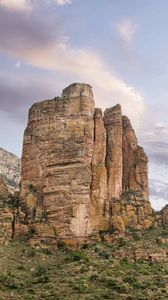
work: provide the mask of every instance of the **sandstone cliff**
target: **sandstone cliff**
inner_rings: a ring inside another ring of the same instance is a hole
[[[126,226],[149,227],[152,223],[152,211],[148,197],[148,160],[143,148],[138,145],[135,133],[127,117],[123,117],[120,104],[108,109],[104,113],[95,107],[91,85],[75,83],[64,89],[61,97],[37,103],[32,106],[29,112],[28,124],[24,134],[21,177],[21,200],[22,222],[38,224],[44,223],[48,228],[48,235],[73,236],[86,236],[100,230],[107,230],[110,226],[120,228],[123,232]]]

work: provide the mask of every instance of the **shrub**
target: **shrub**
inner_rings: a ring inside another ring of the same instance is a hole
[[[57,244],[58,249],[65,249],[66,247],[65,242],[61,240],[59,240],[58,239]]]
[[[146,288],[144,287],[143,287],[142,283],[138,281],[136,277],[134,276],[129,275],[131,276],[126,276],[123,281],[130,284],[133,288],[137,289],[142,288]]]
[[[40,264],[37,268],[36,272],[35,270],[34,276],[39,276],[46,275],[47,271],[47,268],[45,266],[41,265]]]
[[[166,286],[165,282],[164,282],[162,277],[159,276],[158,275],[154,281],[154,284],[159,288],[165,288]]]
[[[8,275],[0,275],[0,287],[3,286],[9,289],[18,289],[19,287],[19,286],[13,277]]]
[[[82,246],[83,251],[84,250],[89,248],[89,244],[88,243],[84,243]]]
[[[28,237],[31,238],[33,237],[36,232],[36,230],[34,226],[30,226],[28,230]]]
[[[105,251],[103,251],[99,253],[99,256],[104,259],[109,259],[110,255]]]
[[[34,248],[30,248],[27,253],[27,256],[30,257],[34,257],[36,254],[36,249]]]
[[[34,273],[33,276],[37,278],[32,282],[36,284],[37,283],[44,283],[49,282],[49,277],[47,273],[48,270],[45,266],[39,265],[37,269]]]
[[[48,248],[44,248],[43,247],[42,252],[47,255],[51,255],[52,253],[50,249]]]
[[[75,262],[82,260],[88,262],[89,260],[87,256],[84,252],[80,252],[72,251],[70,254],[70,259],[73,261],[77,261]]]

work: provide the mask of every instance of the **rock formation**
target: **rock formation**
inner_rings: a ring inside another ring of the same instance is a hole
[[[50,229],[47,235],[74,236],[87,236],[101,230],[105,230],[112,226],[116,229],[120,227],[122,232],[126,226],[149,227],[152,221],[152,211],[148,197],[148,159],[142,147],[138,146],[136,137],[128,118],[122,115],[121,106],[117,105],[105,111],[104,115],[100,109],[94,107],[93,93],[90,85],[75,83],[63,90],[62,96],[34,104],[29,111],[28,124],[24,134],[21,177],[21,204],[22,218],[25,223],[46,224]]]
[[[143,192],[145,199],[149,199],[148,182],[148,171],[147,167],[148,159],[143,149],[143,148],[138,145],[136,136],[129,119],[125,116],[123,116],[123,168],[122,189],[123,191],[132,190],[140,190]]]
[[[1,176],[0,179],[0,199],[3,199],[8,197],[8,193],[9,195],[8,189],[4,180]]]
[[[13,192],[18,189],[19,190],[20,171],[20,159],[15,155],[14,154],[7,151],[2,148],[0,148],[0,175],[4,178],[8,188],[9,192]]]
[[[12,225],[11,227],[13,216],[10,210],[7,206],[7,202],[9,193],[8,194],[8,189],[3,178],[1,176],[0,179],[0,245],[4,243],[11,238],[12,232]]]

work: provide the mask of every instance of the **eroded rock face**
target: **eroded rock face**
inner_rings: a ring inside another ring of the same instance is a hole
[[[98,228],[101,222],[101,221],[105,220],[105,218],[108,214],[108,202],[107,179],[107,170],[105,166],[106,152],[106,132],[103,120],[102,113],[101,109],[95,109],[93,118],[94,120],[94,137],[93,150],[92,165],[91,169],[92,173],[91,190],[91,195],[92,221],[96,222],[94,226],[96,226],[97,224]]]
[[[69,236],[87,236],[92,233],[107,229],[113,224],[122,226],[122,232],[127,225],[144,226],[145,218],[145,204],[151,205],[148,201],[147,158],[142,148],[138,146],[135,134],[128,119],[122,116],[121,107],[117,105],[105,111],[104,118],[101,109],[95,109],[92,90],[89,85],[76,83],[64,89],[60,99],[59,97],[34,104],[30,109],[28,123],[24,136],[22,162],[21,187],[21,208],[24,222],[29,223],[34,222],[47,224],[54,235]],[[126,204],[122,205],[122,201],[116,203],[116,199],[122,199],[123,192],[132,191],[140,191],[143,196],[139,201],[143,200],[138,208],[126,208]]]
[[[121,106],[117,105],[112,108],[106,110],[104,116],[104,122],[106,127],[107,135],[106,161],[106,165],[108,177],[107,188],[108,186],[108,196],[109,200],[110,200],[115,197],[119,197],[122,193],[122,130],[123,132],[122,125],[122,117]]]
[[[8,190],[8,189],[4,180],[1,176],[0,178],[0,198],[7,198],[9,193]]]
[[[162,208],[159,212],[156,212],[155,217],[155,224],[154,222],[155,227],[163,225],[163,226],[168,225],[168,205],[166,205],[166,206]]]
[[[148,182],[148,169],[147,167],[148,159],[143,149],[143,148],[138,145],[136,136],[129,119],[125,116],[123,116],[123,169],[122,188],[125,193],[125,191],[134,190],[132,191],[137,190],[143,191],[145,199],[147,200],[149,199]]]
[[[0,147],[0,176],[2,176],[5,180],[7,186],[10,193],[14,193],[17,190],[19,190],[20,171],[20,159],[15,155],[11,153]]]
[[[0,245],[3,244],[7,243],[10,238],[11,238],[12,234],[12,225],[13,215],[11,209],[8,208],[7,203],[9,194],[8,189],[4,180],[1,176],[0,178]]]
[[[23,197],[26,201],[29,218],[34,210],[35,218],[37,210],[41,210],[41,215],[45,214],[50,223],[57,231],[60,235],[70,235],[74,233],[77,235],[86,235],[91,232],[90,209],[90,189],[92,177],[91,169],[91,165],[93,154],[93,145],[94,123],[93,117],[94,109],[94,103],[92,91],[90,85],[78,84],[74,84],[64,90],[61,97],[56,99],[35,104],[30,110],[29,115],[29,121],[25,132],[22,163],[22,194],[24,194],[24,184],[32,186],[37,192],[27,191]],[[40,191],[41,197],[36,195]],[[31,203],[28,202],[31,197]]]

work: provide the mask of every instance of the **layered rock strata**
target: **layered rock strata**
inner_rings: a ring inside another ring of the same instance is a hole
[[[24,134],[21,179],[21,200],[22,220],[26,223],[45,223],[52,229],[54,235],[67,236],[87,236],[100,230],[105,230],[114,225],[116,215],[120,218],[120,222],[127,226],[135,225],[141,227],[146,226],[146,207],[149,207],[148,216],[150,217],[152,212],[148,198],[148,182],[147,165],[148,161],[144,151],[137,143],[135,134],[127,117],[123,117],[120,105],[115,106],[105,111],[104,116],[101,109],[95,109],[91,85],[75,83],[63,90],[62,96],[34,104],[29,111],[28,124]],[[136,199],[132,199],[132,203],[128,209],[129,201],[121,202],[123,193],[131,192],[138,193],[142,196],[138,198],[139,204],[131,209],[131,205],[135,205]]]
[[[145,199],[149,199],[148,182],[148,170],[147,168],[148,164],[148,159],[145,153],[143,148],[138,145],[136,136],[129,119],[125,116],[123,116],[122,125],[123,123],[123,136],[122,140],[123,144],[123,170],[122,185],[122,189],[125,193],[125,191],[134,190],[139,190],[143,192]]]

